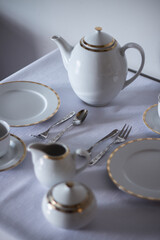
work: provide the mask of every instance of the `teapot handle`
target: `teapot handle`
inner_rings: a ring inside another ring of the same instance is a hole
[[[89,161],[91,160],[90,157],[89,153],[86,151],[81,149],[77,149],[74,154],[75,156],[78,155],[79,156],[83,156],[84,157],[86,161],[85,161],[84,165],[83,165],[80,167],[76,169],[76,173],[78,173],[85,169],[88,165]]]
[[[129,43],[128,43],[123,46],[120,50],[122,55],[124,55],[125,51],[129,48],[134,48],[138,50],[140,52],[142,60],[141,58],[141,64],[138,70],[135,74],[134,76],[129,79],[125,81],[123,88],[127,87],[127,86],[135,80],[140,74],[143,68],[145,60],[145,56],[143,48],[139,45],[135,43],[131,43],[133,42]]]

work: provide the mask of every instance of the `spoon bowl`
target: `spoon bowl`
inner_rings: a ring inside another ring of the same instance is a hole
[[[83,120],[84,121],[88,114],[88,110],[84,109],[80,111],[74,116],[72,123],[74,123],[72,124],[76,126],[77,124],[77,126],[81,124],[82,124]]]
[[[51,142],[57,142],[66,131],[73,126],[78,126],[82,124],[86,118],[88,114],[88,110],[87,109],[83,109],[79,111],[74,117],[71,124],[64,129],[55,136],[56,137],[52,139]]]

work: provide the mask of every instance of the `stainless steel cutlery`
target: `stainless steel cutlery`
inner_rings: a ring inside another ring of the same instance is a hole
[[[80,110],[74,117],[71,124],[69,125],[55,136],[52,140],[51,138],[51,142],[55,142],[59,140],[64,133],[71,127],[73,126],[77,126],[81,125],[87,116],[88,114],[88,110],[86,109],[82,109],[84,110]]]
[[[49,127],[46,131],[43,132],[38,134],[39,135],[31,135],[31,136],[43,139],[47,139],[48,137],[49,132],[51,129],[52,128],[68,120],[74,116],[75,114],[75,112],[73,111],[68,114],[63,118]]]
[[[92,145],[92,146],[85,150],[87,152],[88,152],[89,155],[91,155],[91,152],[94,147],[103,141],[110,138],[115,136],[118,132],[118,129],[115,129],[108,134]],[[83,152],[79,152],[79,155],[82,156],[83,156]]]
[[[133,127],[130,127],[125,124],[119,133],[116,137],[111,144],[110,144],[103,150],[93,158],[91,160],[89,163],[90,166],[92,166],[96,164],[96,163],[100,161],[100,160],[110,148],[113,144],[116,144],[124,142],[127,138],[132,128]]]

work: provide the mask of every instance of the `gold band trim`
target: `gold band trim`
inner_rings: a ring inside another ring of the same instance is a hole
[[[1,141],[8,137],[9,133],[9,131],[5,136],[1,137],[0,140]]]
[[[78,212],[80,213],[84,211],[91,203],[93,198],[93,195],[91,191],[87,188],[87,197],[80,203],[73,205],[66,205],[59,203],[53,198],[52,194],[53,188],[48,192],[47,197],[47,201],[50,206],[55,209],[62,212],[69,213],[74,213]]]
[[[160,132],[155,130],[149,126],[149,125],[146,121],[146,115],[147,113],[150,109],[155,107],[159,105],[157,104],[155,104],[153,105],[148,108],[147,109],[144,113],[143,116],[143,120],[146,126],[151,130],[156,133],[160,134]]]
[[[22,140],[17,136],[13,134],[10,134],[10,136],[14,136],[13,137],[18,139],[21,143],[23,147],[24,151],[22,156],[21,157],[18,162],[15,162],[17,163],[9,167],[4,169],[0,169],[0,172],[8,170],[13,168],[19,165],[24,159],[26,155],[26,146]]]
[[[70,152],[69,148],[67,147],[68,148],[64,147],[66,150],[67,151],[63,154],[59,156],[55,156],[45,155],[44,158],[46,159],[57,160],[61,160],[67,157]]]
[[[84,39],[83,37],[82,39],[82,43],[83,43],[88,46],[90,47],[97,48],[104,48],[109,47],[113,45],[115,41],[114,37],[111,42],[107,44],[103,45],[94,45],[87,43]]]
[[[22,127],[35,125],[43,122],[49,119],[55,115],[58,110],[60,106],[60,98],[56,91],[54,90],[50,87],[41,83],[30,81],[12,81],[8,82],[0,83],[0,87],[2,85],[13,83],[19,82],[30,83],[31,83],[43,86],[51,90],[56,95],[58,102],[57,107],[53,113],[46,118],[36,122],[30,124],[14,125],[10,125],[10,127]]]
[[[110,178],[117,187],[121,190],[129,194],[139,198],[155,201],[160,201],[160,198],[148,197],[144,196],[140,194],[137,194],[127,189],[123,186],[118,183],[114,178],[112,175],[110,168],[110,164],[113,157],[118,150],[123,147],[127,145],[128,144],[135,142],[147,140],[156,140],[160,141],[160,138],[140,138],[138,139],[132,140],[120,145],[120,146],[115,149],[110,155],[107,161],[107,170]]]
[[[85,49],[90,50],[88,51],[98,52],[102,52],[109,51],[113,49],[117,46],[117,41],[114,39],[111,40],[113,41],[105,45],[98,45],[100,46],[96,45],[92,45],[88,43],[84,40],[84,39],[83,37],[80,41],[80,45]],[[104,49],[92,49],[94,48],[103,48]],[[93,48],[89,48],[92,47],[93,47]]]

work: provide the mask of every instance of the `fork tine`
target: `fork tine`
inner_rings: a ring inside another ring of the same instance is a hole
[[[126,139],[131,131],[132,127],[133,126],[131,126],[128,131],[127,134],[123,137]]]
[[[129,126],[130,125],[128,125],[121,135],[121,136],[123,139],[125,135],[128,130]]]
[[[125,124],[119,133],[118,136],[122,136],[121,135],[123,132],[126,126],[126,124]]]

